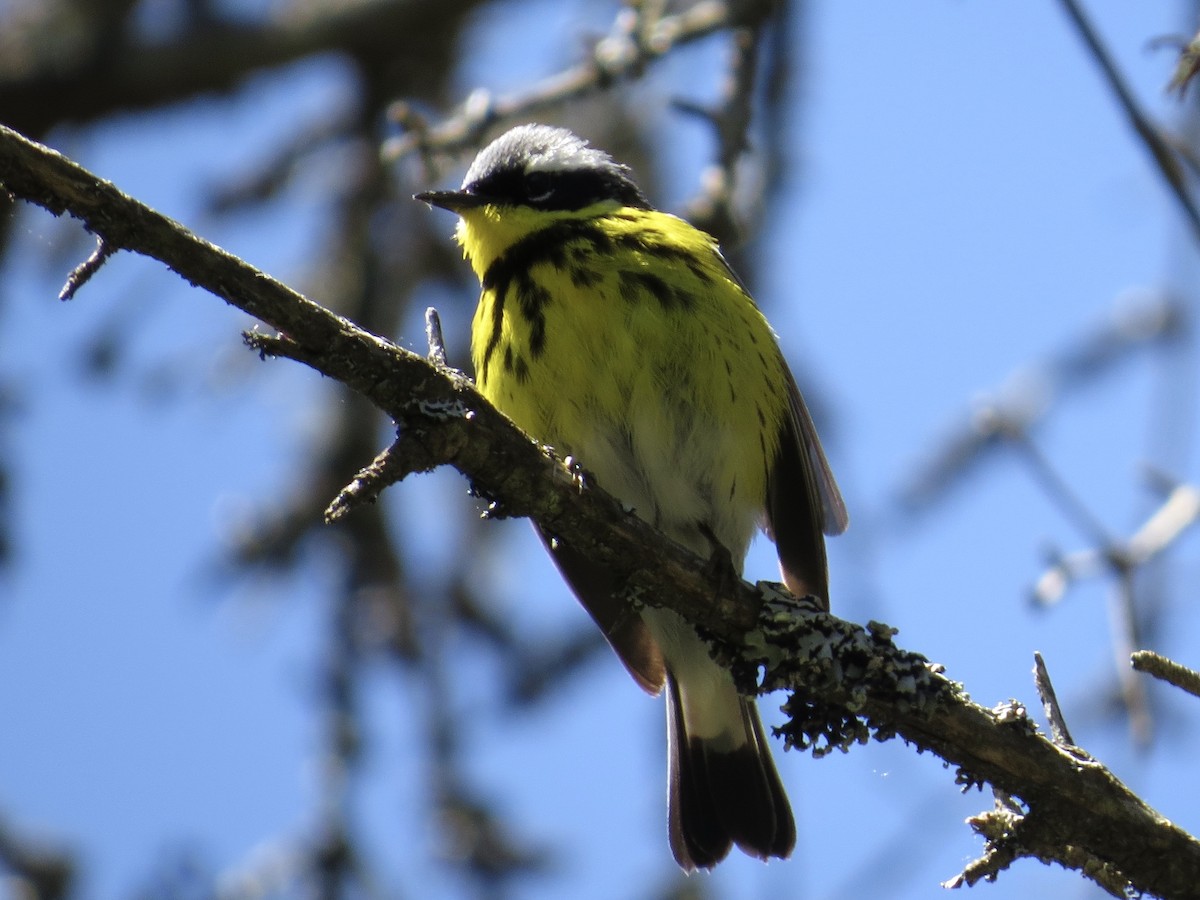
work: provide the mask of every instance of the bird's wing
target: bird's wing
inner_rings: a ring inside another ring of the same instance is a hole
[[[848,513],[830,466],[825,455],[812,418],[791,372],[787,370],[790,410],[799,434],[800,449],[806,458],[814,480],[822,511],[822,531],[828,535],[839,535],[847,529],[849,522]]]
[[[786,417],[776,459],[769,476],[766,504],[766,525],[768,534],[775,542],[785,583],[791,592],[799,596],[810,595],[818,597],[828,609],[828,579],[823,534],[840,534],[848,525],[848,515],[839,490],[821,446],[814,424],[793,377],[788,371],[790,415]]]
[[[623,664],[642,688],[652,694],[660,693],[665,682],[666,672],[661,651],[641,617],[628,603],[615,596],[620,586],[609,570],[580,552],[574,550],[559,541],[554,541],[535,523],[535,530],[574,594],[596,623]]]

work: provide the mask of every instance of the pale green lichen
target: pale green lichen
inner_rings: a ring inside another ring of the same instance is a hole
[[[415,406],[422,416],[437,421],[445,421],[455,419],[472,419],[475,413],[460,400],[453,400],[420,400]]]
[[[902,715],[915,711],[927,712],[957,692],[957,686],[940,675],[940,668],[920,655],[897,648],[892,639],[899,632],[889,625],[871,621],[864,627],[813,611],[812,604],[796,600],[774,586],[759,584],[765,598],[759,639],[764,646],[763,656],[767,661],[763,689],[787,689],[793,693],[783,708],[790,721],[779,730],[788,745],[822,756],[837,748],[843,751],[872,739],[885,740],[895,736],[895,731],[878,713],[882,710],[893,710]]]

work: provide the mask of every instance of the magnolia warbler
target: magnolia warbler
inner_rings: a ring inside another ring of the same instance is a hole
[[[797,596],[810,595],[829,608],[824,535],[844,531],[848,516],[806,407],[768,323],[707,233],[650,205],[628,170],[566,129],[527,124],[506,132],[478,154],[459,190],[418,193],[415,198],[459,214],[456,237],[483,286],[473,321],[471,347],[477,383],[484,396],[531,436],[576,459],[634,513],[697,554],[740,567],[759,524],[776,543],[784,584]],[[712,868],[735,845],[758,858],[787,857],[795,845],[795,825],[753,699],[739,695],[730,673],[714,661],[698,633],[673,611],[647,608],[634,615],[617,599],[615,577],[587,557],[538,530],[560,571],[636,681],[651,694],[667,689],[669,845],[683,869]]]

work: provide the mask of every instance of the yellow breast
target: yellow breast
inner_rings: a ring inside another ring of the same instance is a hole
[[[463,217],[458,236],[484,287],[472,328],[472,352],[478,385],[485,396],[530,435],[579,460],[608,489],[647,520],[704,556],[713,550],[703,531],[708,528],[740,562],[764,505],[767,479],[787,411],[787,379],[782,358],[767,322],[727,268],[711,238],[680,219],[660,212],[615,208],[562,214],[548,222],[545,214],[516,212],[511,218],[488,206]]]

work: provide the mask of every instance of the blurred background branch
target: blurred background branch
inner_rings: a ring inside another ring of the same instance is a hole
[[[1175,219],[1144,198],[1161,189],[1192,218],[1194,109],[1161,105],[1172,60],[1142,53],[1147,37],[1165,32],[1151,11],[1065,3],[1075,32],[1056,27],[1055,10],[877,8],[797,2],[423,2],[419,0],[12,0],[0,8],[0,121],[43,139],[374,333],[420,346],[421,312],[434,301],[444,313],[449,364],[466,369],[466,329],[475,288],[447,231],[408,195],[445,179],[488,138],[517,120],[566,123],[632,166],[651,197],[712,229],[782,335],[849,493],[856,528],[832,549],[839,615],[888,619],[977,690],[1000,697],[1025,688],[1029,651],[1042,645],[1076,738],[1144,784],[1184,756],[1196,713],[1129,679],[1128,650],[1159,646],[1187,662],[1194,561],[1194,246],[1170,251],[1175,276],[1163,275],[1157,224]],[[637,701],[596,633],[518,530],[482,521],[458,479],[421,478],[325,527],[327,501],[394,436],[392,425],[351,393],[254,364],[236,339],[244,318],[205,318],[179,286],[113,255],[86,285],[63,320],[44,310],[91,240],[1,199],[0,555],[11,590],[0,608],[0,805],[5,885],[40,896],[580,896],[590,884],[598,896],[923,896],[978,849],[956,833],[975,800],[947,796],[945,780],[879,748],[784,769],[801,787],[798,860],[682,881],[666,862],[659,793],[659,711]],[[1015,865],[991,890],[1058,896],[1077,882]],[[932,424],[983,385],[999,383],[936,442]],[[236,623],[201,665],[187,655],[211,620]],[[1031,582],[1070,602],[1033,616],[1017,601]],[[1125,724],[1156,753],[1126,761],[1127,732]],[[187,750],[156,751],[155,737],[182,731]],[[1039,581],[1038,543],[1082,549],[1052,553]],[[227,599],[198,614],[188,594]],[[257,798],[284,772],[277,804]],[[101,743],[79,763],[66,748]],[[1102,168],[1125,139],[1134,150]],[[1133,121],[1133,137],[1102,129]],[[894,507],[878,500],[899,482]]]

